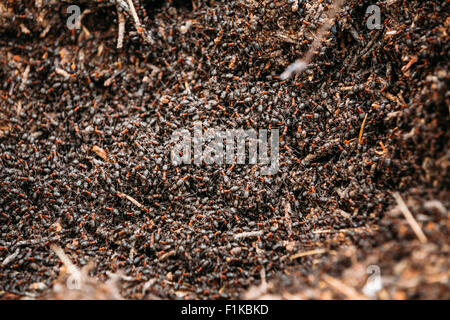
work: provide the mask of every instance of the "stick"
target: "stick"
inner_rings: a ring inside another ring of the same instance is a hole
[[[141,25],[140,21],[135,8],[132,0],[127,0],[128,5],[131,12],[131,14],[134,20],[138,33],[140,33],[140,29]]]
[[[55,70],[56,73],[64,77],[70,78],[71,74],[66,71],[65,70],[58,67],[56,67]]]
[[[322,42],[322,39],[328,29],[331,25],[330,21],[326,21],[321,27],[318,32],[310,48],[302,58],[298,59],[293,63],[287,67],[287,68],[280,76],[280,80],[286,80],[288,79],[297,73],[303,72],[307,68],[315,53],[315,52],[320,46]],[[343,0],[335,0],[331,8],[328,13],[329,19],[333,19],[337,12],[341,7],[343,3]]]
[[[368,232],[372,232],[372,230],[377,230],[378,228],[377,224],[370,227],[372,228],[364,227],[349,228],[341,229],[336,229],[338,230],[332,229],[322,229],[311,231],[315,234],[319,234],[336,233],[340,233],[359,232],[364,232],[364,231]]]
[[[334,289],[344,295],[348,298],[354,300],[366,300],[368,299],[365,295],[361,294],[353,288],[347,285],[341,281],[337,279],[325,274],[324,276],[323,274],[323,280]]]
[[[287,224],[288,234],[291,235],[292,235],[292,222],[290,213],[291,207],[289,202],[286,202],[284,209],[285,216],[286,222],[287,220]]]
[[[18,247],[12,254],[6,257],[2,263],[2,266],[6,266],[7,265],[16,259],[16,258],[20,252],[20,250]]]
[[[362,136],[365,124],[368,114],[366,113],[360,129],[358,140],[358,144],[361,144]]]
[[[24,88],[26,87],[26,83],[28,79],[30,70],[30,65],[27,65],[25,70],[22,76],[22,80],[21,84]]]
[[[134,21],[134,24],[137,31],[141,36],[145,42],[152,44],[154,42],[149,34],[147,34],[145,29],[143,28],[133,3],[133,0],[127,0],[128,6]]]
[[[234,239],[238,239],[251,237],[255,237],[263,235],[263,231],[248,231],[250,232],[245,232],[239,233],[234,235]]]
[[[58,257],[63,263],[66,267],[68,272],[69,273],[73,275],[81,275],[81,273],[79,269],[74,265],[70,259],[65,253],[62,248],[57,245],[53,244],[50,247],[55,253]]]
[[[117,195],[120,197],[124,197],[138,207],[138,208],[143,209],[144,209],[144,206],[136,200],[130,196],[125,194],[121,192],[117,192]]]
[[[290,255],[290,260],[294,260],[298,258],[310,255],[319,254],[321,254],[327,252],[327,250],[322,248],[318,248],[320,249],[317,249],[301,252],[295,254],[291,256]]]
[[[405,217],[407,221],[419,240],[423,243],[427,243],[427,239],[421,228],[415,219],[405,203],[402,198],[398,192],[394,192],[393,195],[397,203],[400,210]]]
[[[163,261],[170,257],[171,256],[176,254],[176,251],[174,250],[172,250],[170,251],[166,253],[165,253],[158,258],[158,261]]]
[[[123,13],[120,11],[119,6],[117,3],[118,24],[119,22],[118,32],[118,36],[117,49],[121,49],[123,47],[123,43],[125,27],[125,19]]]

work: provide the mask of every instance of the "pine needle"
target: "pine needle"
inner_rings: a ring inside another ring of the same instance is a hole
[[[358,144],[361,144],[362,140],[362,136],[364,129],[365,124],[368,114],[366,113],[360,129],[358,140]]]

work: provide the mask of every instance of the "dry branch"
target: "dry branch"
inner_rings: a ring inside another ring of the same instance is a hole
[[[415,219],[405,203],[402,198],[398,192],[394,192],[393,195],[396,201],[397,201],[398,207],[402,213],[405,217],[407,221],[419,240],[423,243],[427,243],[427,239],[421,228]]]

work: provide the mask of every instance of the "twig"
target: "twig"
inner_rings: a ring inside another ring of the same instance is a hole
[[[58,67],[56,67],[55,70],[56,73],[64,77],[70,78],[71,74],[66,71],[65,70]]]
[[[130,196],[121,192],[117,192],[117,195],[120,197],[124,197],[138,207],[138,208],[143,209],[144,209],[144,206],[136,200]]]
[[[361,126],[358,138],[358,144],[361,144],[362,136],[365,124],[368,114],[366,113],[363,121]]]
[[[444,206],[440,201],[436,200],[431,200],[424,203],[424,208],[428,210],[436,209],[437,210],[442,214],[445,215],[447,212],[446,208]]]
[[[127,0],[128,5],[135,23],[137,31],[140,33],[140,29],[141,25],[140,21],[135,8],[132,0]]]
[[[288,234],[291,235],[292,235],[292,221],[290,213],[291,207],[289,202],[286,202],[284,210],[285,216],[286,221],[287,219],[287,224]]]
[[[125,27],[125,19],[123,14],[120,10],[119,8],[119,4],[117,4],[118,23],[119,23],[118,28],[118,36],[117,49],[121,49],[123,47],[123,43]]]
[[[11,262],[15,260],[18,255],[20,251],[20,249],[18,248],[13,252],[15,253],[13,253],[4,259],[2,263],[2,266],[6,266],[7,265]]]
[[[327,252],[327,250],[323,248],[318,248],[320,249],[317,249],[301,252],[295,254],[291,256],[290,255],[290,260],[294,260],[298,258],[310,255],[319,254],[321,254]]]
[[[176,254],[176,251],[174,250],[172,250],[170,251],[166,253],[165,253],[158,258],[158,261],[163,261],[170,257],[171,256]]]
[[[323,38],[326,32],[331,25],[330,21],[334,18],[337,12],[341,7],[343,3],[343,0],[335,0],[331,8],[328,13],[329,20],[324,22],[324,23],[319,30],[310,48],[302,58],[296,60],[295,62],[288,66],[286,70],[280,75],[280,79],[284,80],[288,79],[297,73],[300,73],[306,70],[314,55],[316,50],[320,47]]]
[[[250,232],[245,232],[239,233],[234,235],[234,239],[238,239],[252,237],[262,236],[263,235],[263,231],[248,231]]]
[[[347,285],[341,281],[337,279],[325,274],[322,278],[327,284],[337,291],[344,295],[348,298],[354,300],[368,300],[368,297],[360,293],[353,288]]]
[[[50,247],[55,253],[58,257],[63,263],[67,269],[68,273],[72,274],[73,275],[77,275],[81,277],[81,273],[79,269],[74,265],[70,259],[65,253],[62,248],[57,245],[51,243]]]
[[[135,27],[139,35],[140,34],[144,40],[145,41],[149,43],[153,43],[152,42],[149,37],[145,34],[145,30],[142,26],[141,21],[140,23],[139,17],[134,6],[133,1],[134,0],[127,0],[128,6],[130,11],[133,18]]]
[[[372,228],[364,227],[349,228],[341,229],[322,229],[311,231],[315,234],[319,234],[336,233],[344,233],[365,232],[372,232],[372,230],[377,230],[378,228],[377,224],[370,227]]]
[[[117,5],[123,9],[128,12],[129,10],[129,8],[127,4],[124,0],[116,0],[116,5]]]
[[[90,149],[105,161],[108,162],[108,158],[107,154],[105,150],[98,146],[95,145]]]
[[[21,84],[25,89],[26,85],[29,75],[30,69],[30,65],[27,65],[25,70],[22,76],[22,80]]]
[[[418,238],[422,243],[426,243],[427,239],[421,228],[415,219],[405,203],[402,198],[398,192],[394,192],[393,195],[397,203],[400,210],[405,217],[410,226]]]

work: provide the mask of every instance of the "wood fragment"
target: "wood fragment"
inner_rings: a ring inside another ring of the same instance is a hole
[[[122,198],[123,197],[124,197],[138,207],[138,208],[143,209],[144,209],[144,206],[136,200],[130,196],[121,192],[120,193],[118,190],[117,195]]]
[[[250,232],[245,232],[239,233],[234,235],[234,239],[239,239],[252,237],[256,237],[261,236],[263,235],[263,231],[248,231]]]
[[[93,146],[91,150],[99,156],[99,157],[103,159],[103,160],[108,162],[108,159],[107,154],[105,150],[97,146]]]
[[[135,8],[132,0],[127,0],[127,3],[129,7],[130,11],[135,23],[137,31],[139,32],[139,28],[141,27],[141,24]]]
[[[355,289],[349,286],[343,282],[335,278],[325,274],[322,278],[328,285],[345,296],[349,299],[354,300],[368,300],[368,297],[360,293]]]
[[[28,80],[30,69],[30,65],[27,65],[23,73],[22,78],[21,84],[25,89],[26,85],[26,84]]]
[[[139,18],[132,0],[127,0],[127,5],[128,3],[129,10],[133,18],[135,27],[139,35],[141,35],[141,36],[145,42],[151,43],[153,41],[149,41],[152,40],[145,34],[145,30],[142,25]]]
[[[358,144],[361,144],[362,140],[362,136],[365,124],[368,114],[366,113],[360,129],[358,140]]]
[[[2,263],[2,266],[5,266],[9,264],[10,263],[15,260],[18,255],[20,251],[20,250],[18,247],[13,253],[5,258]]]
[[[346,229],[322,229],[311,231],[315,234],[338,233],[342,233],[357,232],[371,232],[374,230],[378,230],[378,226],[376,225],[372,225],[370,228],[368,227],[344,228]]]
[[[55,253],[58,257],[63,263],[67,269],[68,273],[74,275],[79,276],[81,279],[81,271],[72,263],[71,259],[67,256],[62,248],[57,245],[51,243],[50,247]]]
[[[411,66],[417,62],[418,60],[417,56],[412,56],[409,60],[407,64],[406,65],[402,67],[401,71],[404,73],[405,73],[409,70]]]
[[[410,211],[402,198],[398,192],[394,192],[393,195],[401,212],[405,217],[407,221],[419,240],[423,243],[427,243],[427,239],[421,228],[415,219]]]
[[[439,211],[440,213],[444,215],[447,214],[447,210],[444,205],[440,201],[436,200],[431,200],[424,203],[424,208],[428,210],[432,210],[435,209]]]
[[[292,221],[290,213],[291,209],[290,203],[287,201],[284,208],[285,218],[287,222],[287,225],[288,235],[291,236],[293,232],[292,229]]]
[[[65,70],[58,67],[56,69],[55,67],[55,72],[60,75],[64,77],[69,77],[72,75],[66,71]]]
[[[327,250],[323,248],[318,248],[320,249],[317,249],[301,252],[295,254],[290,256],[290,260],[294,260],[299,258],[302,257],[317,254],[321,254],[327,252]]]
[[[162,255],[158,258],[158,261],[163,261],[170,257],[171,256],[175,255],[176,251],[174,250],[172,250]]]
[[[123,14],[119,9],[119,5],[117,4],[118,23],[118,36],[117,49],[121,49],[123,47],[123,43],[125,28],[125,19]]]

